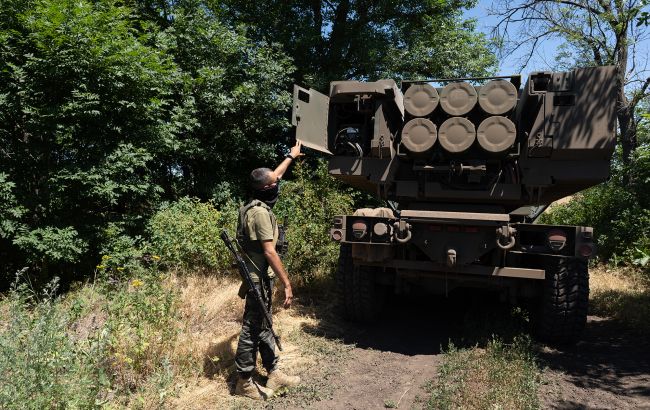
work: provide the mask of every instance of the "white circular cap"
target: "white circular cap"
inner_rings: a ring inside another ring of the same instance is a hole
[[[438,134],[438,138],[441,145],[446,151],[453,153],[459,153],[465,151],[472,145],[476,138],[476,132],[474,124],[466,118],[460,117],[454,117],[446,120],[440,127]]]
[[[439,100],[439,96],[437,90],[429,84],[414,84],[409,87],[404,94],[404,107],[407,112],[412,115],[418,117],[427,115],[434,111],[438,104]]]
[[[402,143],[411,153],[424,153],[433,147],[437,139],[437,128],[434,123],[427,119],[423,118],[415,118],[407,122],[402,129]]]
[[[482,121],[477,130],[477,139],[481,147],[485,150],[492,153],[499,153],[504,151],[511,147],[515,141],[516,137],[516,128],[513,122],[507,118],[502,116],[492,116]]]
[[[511,82],[504,80],[491,80],[482,87],[480,88],[478,101],[480,106],[486,113],[496,115],[507,113],[515,107],[517,102],[517,88]]]
[[[463,115],[471,111],[476,104],[478,98],[475,88],[470,84],[466,82],[453,82],[444,87],[440,94],[440,105],[445,112],[451,115]]]

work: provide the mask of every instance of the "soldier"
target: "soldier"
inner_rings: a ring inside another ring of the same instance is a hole
[[[252,201],[240,208],[237,235],[245,253],[244,258],[254,281],[263,296],[270,313],[271,305],[271,298],[275,276],[278,276],[284,287],[285,298],[283,305],[285,309],[291,306],[293,295],[291,285],[285,269],[276,249],[279,234],[277,221],[271,209],[278,199],[280,180],[293,160],[302,155],[301,150],[302,142],[298,141],[283,161],[273,170],[266,168],[257,168],[251,172]],[[246,299],[241,333],[239,338],[235,361],[239,378],[236,385],[235,394],[259,400],[264,400],[271,396],[275,389],[297,385],[300,381],[300,377],[287,375],[277,368],[278,356],[275,351],[275,341],[253,297],[246,296],[248,289],[243,283],[238,295]],[[259,385],[250,378],[255,368],[258,349],[261,356],[263,365],[268,373],[268,380],[265,387]]]

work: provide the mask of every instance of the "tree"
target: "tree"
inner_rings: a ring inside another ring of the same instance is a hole
[[[537,46],[549,37],[558,37],[566,41],[566,46],[571,52],[567,54],[574,57],[575,66],[600,65],[613,65],[617,67],[617,116],[624,163],[629,164],[637,144],[637,129],[640,119],[636,110],[637,106],[650,95],[650,81],[647,54],[637,54],[637,44],[650,36],[647,26],[642,20],[647,14],[643,9],[648,6],[646,0],[528,0],[516,2],[498,0],[493,3],[492,13],[500,18],[495,28],[496,35],[504,40],[504,51],[508,52],[519,47],[528,47],[529,53],[525,65]],[[518,27],[513,33],[513,25]]]
[[[91,273],[100,251],[118,235],[141,233],[146,221],[163,200],[189,194],[208,199],[221,193],[228,195],[228,186],[244,180],[252,165],[273,157],[279,134],[289,126],[286,115],[289,106],[288,75],[292,68],[287,58],[273,47],[253,42],[214,19],[199,5],[190,4],[173,9],[173,16],[165,24],[147,19],[118,0],[7,0],[0,3],[0,196],[8,201],[0,207],[1,226],[0,241],[1,272],[11,276],[16,269],[29,264],[46,279],[55,274],[79,278]]]
[[[242,23],[248,27],[247,35],[256,40],[279,42],[297,67],[295,81],[326,91],[331,80],[353,79],[406,78],[458,77],[473,75],[484,75],[494,69],[496,61],[484,36],[476,32],[474,21],[462,20],[462,9],[470,7],[476,2],[469,0],[430,0],[424,1],[402,0],[302,0],[255,2],[236,0],[225,0],[212,7],[234,27]]]

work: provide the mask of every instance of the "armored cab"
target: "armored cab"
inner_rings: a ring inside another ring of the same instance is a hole
[[[522,86],[521,76],[405,81],[382,80],[374,82],[332,81],[328,95],[295,86],[292,120],[298,137],[306,146],[329,154],[329,173],[351,185],[387,201],[386,208],[357,210],[354,215],[336,216],[330,234],[332,239],[341,243],[339,278],[341,305],[349,319],[373,320],[380,310],[384,291],[408,292],[413,289],[447,292],[460,286],[485,286],[498,288],[511,299],[525,298],[537,301],[540,308],[539,333],[551,342],[575,341],[586,321],[588,286],[587,259],[595,253],[591,227],[533,225],[536,214],[530,210],[541,209],[552,202],[606,180],[615,143],[615,67],[596,67],[564,72],[534,72]]]

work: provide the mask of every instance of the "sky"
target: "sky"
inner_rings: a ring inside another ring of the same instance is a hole
[[[505,75],[520,74],[527,75],[533,71],[551,70],[554,63],[557,47],[563,43],[560,39],[550,39],[538,46],[529,63],[523,70],[520,70],[520,61],[528,51],[523,49],[514,53],[506,58],[501,58],[498,75]],[[498,21],[496,17],[488,15],[488,8],[492,5],[492,0],[479,0],[479,3],[473,8],[464,13],[465,17],[470,18],[476,18],[478,21],[477,28],[489,36],[491,31]],[[650,55],[650,39],[642,42],[637,48],[647,55]]]

